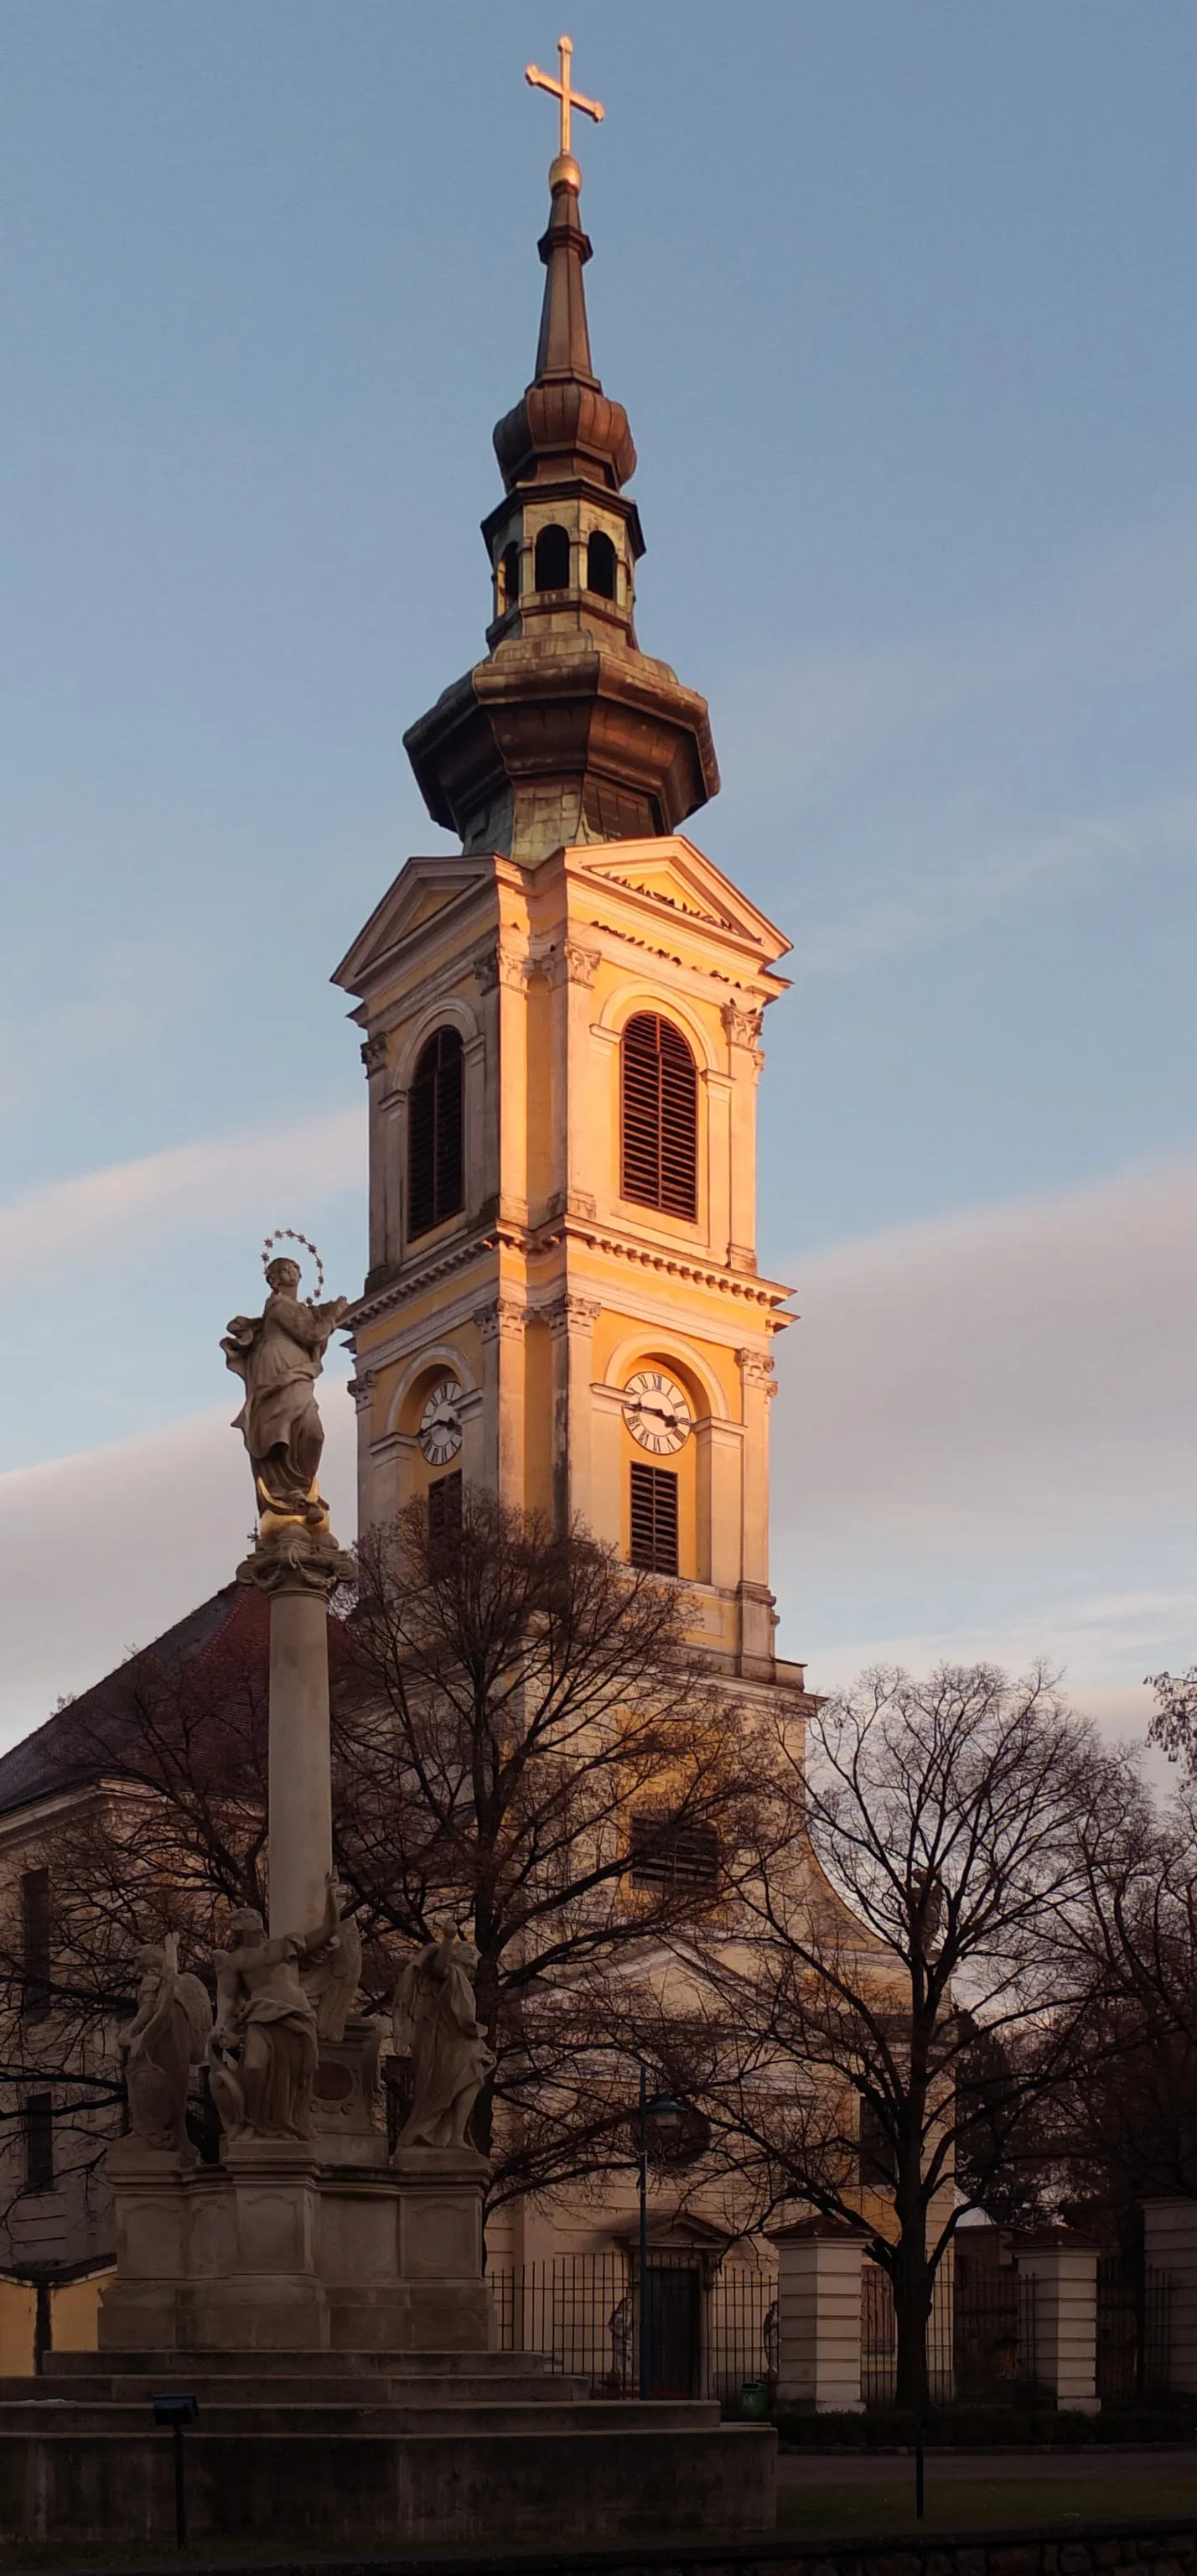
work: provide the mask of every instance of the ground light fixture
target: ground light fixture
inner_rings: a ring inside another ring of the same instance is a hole
[[[690,2117],[686,2107],[665,2090],[649,2095],[647,2069],[642,2065],[639,2072],[638,2135],[639,2233],[639,2396],[642,2401],[648,2396],[649,2362],[649,2328],[647,2198],[648,2165],[653,2149],[662,2161],[669,2161],[686,2136]]]
[[[195,2423],[199,2411],[195,2395],[167,2393],[155,2396],[151,2403],[155,2426],[172,2431],[174,2478],[176,2537],[177,2545],[182,2549],[187,2539],[186,2503],[183,2436],[186,2429]]]

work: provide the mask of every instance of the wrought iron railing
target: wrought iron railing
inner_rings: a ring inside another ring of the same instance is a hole
[[[934,2402],[1011,2403],[1030,2392],[1035,2378],[1036,2284],[1031,2277],[1020,2277],[1013,2265],[937,2271],[927,2332],[929,2394]],[[868,2404],[892,2404],[897,2393],[897,2332],[892,2286],[887,2272],[868,2259],[862,2266],[861,2335],[862,2396]]]
[[[1115,2253],[1098,2258],[1097,2275],[1097,2392],[1104,2406],[1168,2395],[1171,2379],[1172,2276]]]
[[[744,2382],[776,2381],[776,2280],[769,2270],[704,2255],[652,2250],[647,2281],[647,2389],[652,2396],[717,2397],[728,2412],[737,2409]],[[636,2262],[615,2249],[490,2270],[499,2349],[543,2354],[556,2372],[584,2379],[592,2394],[619,2397],[638,2394],[640,2365],[640,2296]]]

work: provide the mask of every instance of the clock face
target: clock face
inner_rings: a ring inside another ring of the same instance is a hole
[[[433,1388],[424,1407],[419,1428],[419,1446],[429,1464],[444,1465],[459,1452],[462,1441],[462,1426],[459,1408],[461,1391],[455,1379],[447,1378]]]
[[[671,1454],[683,1446],[693,1426],[687,1398],[679,1385],[661,1371],[647,1370],[634,1375],[627,1383],[624,1400],[626,1422],[633,1438],[645,1449],[656,1454]]]

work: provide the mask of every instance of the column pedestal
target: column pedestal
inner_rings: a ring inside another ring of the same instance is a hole
[[[316,2143],[245,2139],[227,2144],[220,2166],[184,2166],[180,2159],[122,2139],[108,2153],[117,2224],[117,2272],[100,2301],[99,2340],[102,2350],[484,2352],[493,2346],[493,2309],[483,2272],[482,2193],[489,2167],[473,2150],[410,2149],[398,2153],[393,2165],[323,2161]]]

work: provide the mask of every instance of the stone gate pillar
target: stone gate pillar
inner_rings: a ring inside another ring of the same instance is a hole
[[[1061,2228],[1046,2228],[1016,2241],[1018,2275],[1036,2282],[1034,2364],[1036,2382],[1054,2397],[1057,2407],[1092,2414],[1100,2410],[1096,2387],[1096,2248]]]
[[[770,2232],[778,2253],[778,2405],[813,2408],[817,2411],[861,2411],[861,2266],[868,2233],[831,2219],[813,2218]]]

